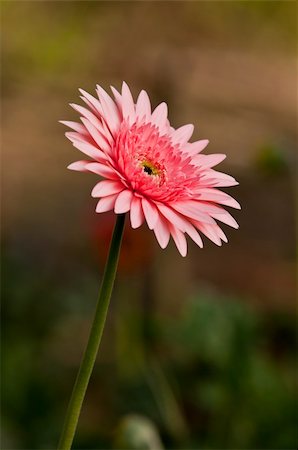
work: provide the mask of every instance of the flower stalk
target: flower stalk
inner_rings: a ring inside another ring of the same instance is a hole
[[[125,214],[118,214],[110,246],[109,254],[106,264],[94,318],[85,352],[82,359],[80,367],[72,393],[68,408],[64,425],[58,446],[58,450],[70,450],[73,442],[82,405],[96,358],[102,336],[113,287],[118,263],[125,221]]]

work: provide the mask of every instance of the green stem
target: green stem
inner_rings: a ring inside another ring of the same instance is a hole
[[[73,390],[68,408],[64,425],[58,446],[58,450],[70,450],[71,448],[77,425],[82,405],[93,368],[100,343],[106,318],[112,291],[116,274],[125,220],[125,214],[120,214],[117,218],[110,246],[109,254],[107,260],[95,314],[86,349],[84,354]]]

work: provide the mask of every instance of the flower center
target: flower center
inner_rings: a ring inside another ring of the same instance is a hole
[[[141,166],[142,166],[144,172],[151,176],[157,176],[161,175],[161,170],[160,170],[154,165],[149,161],[147,160],[145,160],[141,162]]]
[[[153,171],[149,166],[145,165],[143,167],[144,172],[149,173],[147,174],[152,175],[153,173]]]

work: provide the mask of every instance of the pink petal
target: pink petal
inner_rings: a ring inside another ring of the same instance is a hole
[[[228,225],[233,228],[238,229],[239,227],[239,226],[235,219],[234,219],[226,210],[224,214],[222,214],[212,213],[212,217],[217,220]]]
[[[198,205],[199,208],[207,213],[212,217],[218,221],[220,221],[234,228],[238,229],[240,227],[239,226],[235,220],[231,215],[230,213],[220,206],[217,206],[213,204],[206,202],[200,202],[193,200],[188,201]]]
[[[186,227],[186,222],[184,218],[178,213],[176,212],[171,208],[161,203],[156,203],[157,207],[165,218],[176,227],[183,231],[185,231]]]
[[[96,184],[91,193],[91,196],[95,198],[98,197],[102,197],[109,196],[120,192],[125,189],[124,188],[123,184],[117,181],[105,180],[103,180]]]
[[[153,229],[157,240],[159,244],[162,249],[166,248],[169,242],[170,236],[170,232],[167,223],[168,222],[159,215],[158,219],[155,225],[154,229]]]
[[[133,229],[140,227],[144,221],[144,215],[141,203],[141,199],[137,198],[138,197],[133,197],[131,205],[130,214],[131,225]]]
[[[192,225],[189,220],[184,219],[183,217],[179,215],[169,208],[164,205],[158,204],[158,206],[162,213],[167,219],[175,228],[187,233],[194,241],[194,242],[202,248],[203,244],[201,238]],[[212,221],[212,223],[216,225],[215,221],[210,218]],[[196,221],[190,220],[194,223]],[[211,224],[207,224],[210,225],[211,227]]]
[[[221,204],[237,209],[241,209],[241,205],[233,198],[227,194],[226,194],[225,198],[220,200],[217,200],[217,203]]]
[[[219,226],[217,226],[217,232],[221,240],[226,243],[228,242],[228,240],[225,234]]]
[[[171,137],[173,144],[178,144],[182,145],[186,143],[190,138],[192,135],[194,130],[194,126],[191,124],[187,124],[189,125],[185,125],[179,128],[174,131]]]
[[[189,155],[196,155],[196,154],[201,152],[204,148],[206,148],[209,143],[209,140],[201,140],[191,143],[187,143],[182,149],[187,151]]]
[[[116,200],[114,210],[116,214],[126,213],[126,212],[130,210],[131,202],[133,197],[133,193],[129,190],[128,190],[121,191]]]
[[[87,103],[89,106],[90,104],[93,111],[94,112],[98,115],[101,116],[103,115],[103,110],[99,100],[94,97],[87,92],[82,89],[79,89],[79,90],[82,95],[81,99],[82,98],[85,102],[87,100],[88,103]]]
[[[60,120],[62,121],[58,121],[62,124],[65,125],[79,133],[85,135],[87,134],[87,132],[85,128],[82,124],[76,122],[70,121],[66,121]]]
[[[89,132],[92,137],[99,147],[100,149],[108,153],[109,154],[111,153],[111,149],[109,144],[107,142],[102,135],[94,125],[86,119],[83,118],[81,119],[86,128]]]
[[[222,206],[213,204],[213,203],[207,201],[195,200],[188,200],[188,202],[190,202],[197,208],[209,215],[212,215],[213,213],[218,214],[226,214],[227,212]]]
[[[184,205],[184,203],[191,207],[204,213],[208,215],[211,215],[211,213],[222,213],[226,212],[222,207],[206,201],[206,202],[194,199],[195,200],[188,200],[184,202],[178,202],[176,203]],[[210,222],[213,223],[215,222]]]
[[[223,192],[216,189],[208,188],[202,188],[204,189],[199,189],[199,200],[203,200],[207,201],[208,200],[217,203],[232,207],[236,209],[241,209],[241,207],[239,203],[233,198],[229,195]]]
[[[94,146],[90,144],[82,142],[77,141],[72,144],[78,149],[93,159],[97,161],[105,161],[107,157],[106,156],[103,152]]]
[[[171,234],[173,238],[179,252],[180,252],[181,256],[185,257],[187,253],[187,242],[184,233],[182,232],[177,228],[171,224],[169,224]]]
[[[145,121],[149,119],[151,115],[151,107],[150,100],[146,91],[142,90],[139,95],[137,100],[136,107],[136,114],[138,118],[142,119],[146,120]]]
[[[123,82],[122,87],[122,102],[123,114],[123,118],[127,120],[131,126],[134,123],[136,118],[134,101],[130,90],[128,86],[125,82]]]
[[[230,177],[229,179],[216,181],[214,183],[210,184],[210,186],[215,187],[230,187],[239,185],[239,181],[238,183],[233,177]]]
[[[72,143],[79,141],[79,142],[88,143],[89,145],[90,141],[90,137],[88,134],[87,136],[76,132],[66,132],[65,135]]]
[[[163,132],[165,129],[167,119],[168,109],[166,103],[162,102],[164,103],[159,104],[153,112],[152,115],[151,119],[151,123],[152,123],[158,126],[161,132]]]
[[[110,145],[112,147],[114,143],[114,138],[104,120],[102,125],[103,129],[102,133],[105,138]]]
[[[206,179],[204,176],[204,184],[215,187],[226,187],[235,186],[239,184],[233,177],[227,174],[211,169],[209,170],[208,170],[206,174]]]
[[[187,217],[204,222],[209,223],[215,223],[213,219],[207,214],[202,211],[199,207],[199,203],[191,200],[187,201],[181,202],[173,202],[170,206],[180,213]]]
[[[201,248],[203,248],[203,243],[201,238],[199,234],[196,229],[192,226],[189,226],[186,232],[197,245]]]
[[[112,86],[110,86],[111,90],[112,90],[119,113],[122,119],[122,97],[120,93]]]
[[[193,162],[197,165],[201,167],[206,168],[212,167],[218,164],[223,161],[226,157],[226,155],[224,154],[217,154],[205,155],[201,154],[194,158],[193,157]]]
[[[119,180],[119,176],[115,171],[114,169],[110,167],[105,164],[92,162],[89,161],[86,170],[106,178],[114,180]]]
[[[153,229],[158,219],[158,212],[156,208],[153,203],[144,198],[142,198],[142,206],[146,221],[148,225],[149,229]]]
[[[111,98],[101,86],[97,85],[97,93],[100,100],[103,111],[103,116],[107,124],[113,135],[115,135],[119,128],[120,124],[120,117],[118,109],[115,104],[115,103]]]
[[[91,162],[87,160],[82,160],[74,162],[67,166],[68,169],[75,171],[87,172],[86,165],[87,165]]]
[[[207,237],[213,242],[217,245],[221,247],[222,243],[217,231],[217,228],[220,228],[216,225],[213,225],[201,223],[199,222],[194,222],[195,226]]]
[[[98,213],[106,212],[112,210],[114,207],[117,196],[117,194],[113,194],[115,195],[112,195],[101,198],[97,204],[96,211]]]
[[[71,107],[77,111],[84,117],[88,119],[92,124],[100,130],[102,129],[102,126],[100,121],[99,120],[92,112],[85,108],[79,105],[74,104],[70,104]]]

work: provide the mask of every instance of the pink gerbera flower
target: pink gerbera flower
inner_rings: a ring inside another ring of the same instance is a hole
[[[99,213],[114,209],[116,215],[130,211],[131,226],[136,229],[145,221],[154,233],[161,247],[166,248],[171,235],[182,257],[186,255],[187,249],[186,233],[202,248],[201,232],[216,244],[221,246],[221,241],[228,242],[216,220],[238,229],[236,221],[221,205],[240,209],[239,203],[230,196],[217,188],[238,185],[235,178],[212,169],[227,156],[223,154],[204,155],[200,153],[208,144],[208,139],[189,143],[194,127],[190,123],[177,129],[171,127],[167,117],[168,112],[166,103],[159,104],[152,113],[149,97],[142,89],[135,103],[127,84],[123,83],[121,94],[112,86],[113,100],[101,87],[97,86],[98,99],[80,89],[82,100],[87,104],[87,108],[74,104],[70,104],[81,116],[81,123],[61,121],[74,131],[65,133],[75,147],[92,159],[74,162],[67,167],[71,170],[92,172],[104,178],[96,184],[92,191],[92,197],[100,198],[95,211]]]

